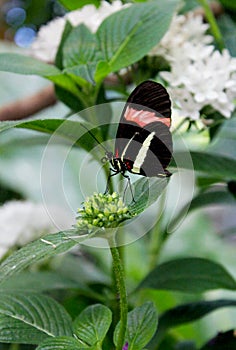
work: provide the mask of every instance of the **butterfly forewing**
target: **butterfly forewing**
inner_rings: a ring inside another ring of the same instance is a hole
[[[170,127],[171,121],[171,102],[168,94],[165,88],[161,84],[151,81],[145,81],[136,87],[130,95],[124,108],[121,118],[121,122],[129,120],[132,116],[132,109],[133,111],[133,116],[137,124],[139,124],[139,119],[141,118],[143,122],[141,126],[143,127],[146,122],[146,124],[150,123],[150,117],[156,118],[155,121],[157,121],[160,117],[160,121]]]
[[[169,130],[171,119],[171,104],[168,93],[162,85],[150,81],[146,81],[141,84],[131,93],[123,110],[119,126],[117,131],[115,149],[115,157],[121,160],[125,165],[127,170],[133,173],[150,177],[153,176],[169,176],[170,174],[166,169],[170,162],[172,153],[172,138]]]

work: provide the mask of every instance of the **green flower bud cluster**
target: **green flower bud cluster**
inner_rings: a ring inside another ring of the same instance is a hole
[[[123,221],[129,219],[134,216],[129,212],[128,208],[116,192],[111,193],[113,194],[108,194],[94,193],[93,196],[87,198],[83,204],[83,208],[78,210],[79,215],[77,219],[77,224],[76,226],[80,229],[91,229],[95,227],[106,228],[112,228],[116,227]]]

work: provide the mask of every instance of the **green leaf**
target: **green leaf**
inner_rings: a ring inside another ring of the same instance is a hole
[[[103,341],[107,333],[111,323],[112,319],[112,314],[110,310],[105,306],[100,304],[96,304],[86,308],[74,321],[74,331],[81,344],[92,346],[96,344],[102,344]]]
[[[63,48],[65,43],[67,39],[69,34],[70,34],[74,27],[73,27],[69,21],[67,21],[63,32],[59,46],[57,52],[55,60],[55,64],[58,69],[62,70],[63,68]]]
[[[199,6],[198,0],[184,0],[183,6],[182,6],[180,11],[181,15],[182,13],[184,14],[188,12],[192,11],[197,7]]]
[[[100,4],[100,1],[98,0],[59,0],[59,1],[67,10],[72,11],[83,7],[83,6],[92,4],[96,6],[97,8]]]
[[[38,344],[46,338],[49,337],[53,337],[61,335],[65,335],[72,336],[72,322],[70,317],[62,306],[53,299],[47,296],[34,294],[32,295],[24,292],[24,294],[17,293],[0,293],[0,342],[10,342],[34,344]]]
[[[132,64],[146,55],[161,39],[169,27],[171,20],[179,2],[178,0],[169,0],[167,3],[160,0],[156,0],[156,1],[134,4],[127,8],[117,12],[106,18],[98,28],[97,35],[100,46],[104,59],[108,66],[104,69],[104,63],[98,66],[96,77],[97,81],[101,79],[108,73],[108,67],[110,72],[115,72],[122,68]]]
[[[173,228],[188,214],[194,210],[203,208],[210,205],[235,205],[236,203],[235,199],[232,194],[231,194],[227,191],[208,191],[210,192],[201,193],[196,196],[192,199],[191,203],[187,203],[180,211],[174,219],[170,222],[169,227],[170,231],[172,232]]]
[[[219,17],[218,21],[217,21],[222,34],[223,34],[225,44],[231,55],[234,57],[236,56],[236,45],[235,41],[236,31],[236,25],[235,23],[229,15],[225,14],[224,14]],[[235,8],[236,10],[236,6],[235,4]]]
[[[89,62],[85,64],[83,64],[83,63],[79,65],[73,66],[75,67],[68,68],[64,70],[67,74],[71,76],[71,78],[75,80],[78,84],[82,86],[86,84],[86,83],[95,84],[94,79],[94,73],[96,69],[97,63],[98,62]]]
[[[235,159],[236,137],[236,110],[232,115],[232,117],[223,121],[221,124],[214,138],[214,142],[212,142],[208,145],[208,149],[210,153],[224,155],[229,158],[231,158]]]
[[[95,264],[91,257],[84,254],[78,257],[77,255],[72,254],[68,254],[63,256],[63,261],[62,259],[60,265],[57,266],[57,270],[60,275],[66,276],[76,282],[80,282],[87,286],[92,285],[104,284],[109,285],[111,284],[111,276],[106,273],[100,264]],[[78,270],[78,263],[80,267]]]
[[[14,53],[0,53],[0,70],[14,73],[30,75],[38,75],[44,77],[50,77],[54,76],[61,75],[61,71],[54,66],[43,62],[32,57],[22,55]]]
[[[236,300],[232,300],[228,299],[224,300],[206,301],[200,301],[181,305],[167,311],[160,316],[159,321],[158,329],[150,344],[149,345],[151,349],[153,344],[158,344],[168,329],[187,323],[192,322],[201,318],[213,311],[220,308],[227,307],[236,306]]]
[[[32,120],[27,120],[27,122],[18,121],[8,122],[0,122],[0,132],[5,131],[12,128],[20,128],[33,130],[41,132],[48,134],[53,134],[53,138],[50,139],[51,144],[61,144],[64,142],[73,147],[77,146],[89,152],[90,152],[98,145],[98,141],[102,142],[104,137],[101,137],[102,131],[105,135],[107,132],[109,125],[104,125],[99,128],[91,128],[91,124],[83,122],[77,122],[76,120],[60,119],[34,119]],[[80,116],[89,117],[89,113],[96,113],[99,117],[99,114],[102,115],[102,111],[108,111],[108,109],[103,109],[99,111],[99,108],[95,106],[93,110],[87,110],[83,113],[80,114]],[[97,148],[93,155],[99,162],[104,155],[104,150],[100,147],[101,154]],[[88,132],[87,129],[92,129],[91,132]],[[48,141],[46,139],[46,144]]]
[[[178,167],[192,170],[192,166],[195,171],[206,174],[210,177],[214,177],[225,181],[233,179],[236,179],[236,171],[235,173],[236,165],[236,160],[232,158],[213,153],[192,151],[191,150],[190,155],[192,159],[192,164],[189,162],[185,162],[185,159],[189,159],[189,153],[187,154],[184,152],[177,152],[174,154],[174,158],[179,160]],[[177,167],[172,160],[170,166]]]
[[[55,131],[57,127],[61,125],[63,121],[62,119],[57,120],[54,123],[54,119],[48,119],[50,120],[42,119],[44,120],[36,119],[28,119],[27,122],[21,120],[15,121],[1,121],[0,124],[0,132],[6,131],[6,130],[18,127],[21,128],[26,128],[39,131],[50,133],[54,130]],[[39,126],[36,125],[40,124],[39,125]]]
[[[25,121],[17,123],[15,126],[17,128],[22,128],[27,129],[34,130],[45,133],[52,134],[55,132],[58,136],[62,136],[66,138],[67,139],[71,139],[71,137],[73,142],[75,142],[80,136],[80,135],[84,133],[84,128],[81,128],[81,124],[76,121],[67,120],[63,119],[37,119],[35,120]],[[73,131],[76,130],[76,132]],[[77,138],[76,136],[77,133]]]
[[[77,282],[71,279],[56,273],[57,272],[43,271],[35,272],[29,271],[31,272],[23,272],[13,277],[2,283],[0,287],[0,291],[20,291],[22,292],[26,290],[29,292],[40,292],[57,289],[67,289],[72,288],[81,289],[85,289],[85,287],[81,285]]]
[[[225,7],[229,9],[234,10],[236,11],[236,4],[234,0],[220,0],[221,4]]]
[[[204,206],[222,204],[233,205],[236,203],[234,197],[227,191],[211,191],[213,192],[209,192],[201,193],[195,197],[193,199],[188,209],[189,211],[196,210],[196,209],[204,207]]]
[[[141,306],[136,308],[128,313],[128,320],[125,341],[128,342],[128,350],[140,350],[150,341],[154,334],[156,330],[157,326],[157,313],[155,308],[152,302],[147,302]],[[114,343],[117,344],[118,337],[120,325],[119,322],[115,330],[114,337]]]
[[[21,271],[25,268],[32,264],[42,260],[56,255],[67,251],[79,242],[69,239],[71,231],[73,235],[73,230],[69,231],[59,232],[58,233],[47,235],[35,241],[28,244],[5,259],[0,266],[0,283],[4,281],[8,278],[17,273]]]
[[[0,124],[0,132],[13,128],[18,124],[16,123],[20,123],[22,121],[1,121]]]
[[[95,128],[90,131],[94,137],[90,136],[92,135],[86,130],[90,128],[90,124],[78,122],[73,120],[55,119],[51,119],[45,120],[36,120],[24,122],[16,125],[17,128],[21,128],[35,130],[46,133],[54,134],[55,141],[59,137],[63,138],[67,143],[71,144],[71,146],[77,146],[82,148],[88,151],[92,151],[95,146],[97,146],[97,141],[93,138],[95,137],[99,140],[99,128]]]
[[[85,107],[84,103],[80,100],[80,98],[73,93],[72,93],[65,88],[60,87],[55,85],[55,92],[58,99],[59,100],[71,109],[71,111],[77,112],[83,110]]]
[[[34,58],[18,54],[10,53],[2,53],[0,56],[0,71],[5,71],[19,74],[32,75],[37,75],[48,79],[58,85],[71,92],[77,97],[77,88],[73,81],[69,77],[54,66],[40,61]]]
[[[47,339],[40,344],[36,349],[37,350],[77,350],[82,349],[78,342],[75,338],[71,337],[55,337],[52,339]]]
[[[83,273],[88,270],[95,269],[92,264],[88,267],[81,267],[81,264],[85,261],[78,261],[78,256],[76,260],[77,265],[70,270],[70,267],[67,266],[65,257],[64,256],[62,264],[66,265],[64,271],[59,270],[59,273],[54,272],[46,271],[33,272],[28,270],[12,276],[12,277],[1,283],[0,287],[0,291],[5,293],[14,291],[15,292],[23,292],[26,290],[31,293],[38,293],[46,291],[60,290],[71,289],[76,289],[78,295],[85,295],[86,297],[90,297],[96,300],[98,296],[93,289],[88,286],[88,281],[82,279]],[[103,280],[99,280],[99,283],[104,283],[104,277],[101,272],[97,277],[97,280],[103,277]],[[90,283],[94,283],[96,282],[95,278],[89,280]],[[68,260],[73,261],[71,255],[69,254]],[[96,270],[92,273],[100,272],[99,270]],[[78,264],[80,264],[80,268],[78,272]],[[83,278],[86,279],[87,276]],[[71,274],[74,272],[74,275]]]
[[[135,202],[132,202],[128,207],[130,212],[138,214],[145,210],[148,207],[155,202],[162,193],[166,187],[168,183],[168,178],[153,178],[155,177],[150,178],[142,177],[142,178],[138,180],[132,185],[132,189],[135,200]]]
[[[84,106],[83,102],[80,100],[79,96],[74,96],[76,95],[72,92],[68,91],[67,87],[55,86],[55,91],[58,98],[61,101],[72,109],[72,110],[77,111],[83,110]],[[63,53],[64,45],[69,35],[74,28],[67,20],[63,33],[58,50],[56,56],[55,63],[58,68],[62,70],[63,68]],[[64,74],[66,74],[65,71]]]
[[[152,271],[149,274],[141,283],[138,287],[138,289],[148,288],[162,290],[171,290],[189,293],[199,293],[215,289],[224,289],[235,290],[236,286],[236,283],[232,276],[219,264],[209,260],[200,258],[183,258],[170,261],[162,264],[158,266]]]
[[[97,82],[99,82],[105,78],[108,75],[112,72],[112,70],[108,62],[103,61],[99,61],[96,67],[96,71],[94,76],[94,80]]]
[[[94,83],[94,75],[96,68],[97,63],[102,59],[102,54],[99,50],[96,36],[90,32],[88,28],[82,24],[72,29],[67,38],[63,47],[63,67],[65,68],[65,72],[69,74],[76,75],[78,82],[82,83],[87,81],[90,83]]]
[[[73,146],[78,146],[90,152],[97,144],[97,142],[86,129],[90,129],[90,124],[78,122],[73,120],[63,119],[34,119],[21,122],[23,121],[4,122],[0,122],[0,132],[5,131],[12,128],[20,128],[33,130],[41,132],[48,134],[54,134],[55,142],[58,137],[64,138],[65,142],[69,142]],[[100,132],[99,128],[95,128],[90,131],[96,138],[100,138]],[[81,126],[83,124],[85,128]]]

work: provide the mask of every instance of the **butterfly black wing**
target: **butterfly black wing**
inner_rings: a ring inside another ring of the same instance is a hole
[[[133,173],[150,177],[153,176],[169,176],[170,174],[166,169],[170,162],[172,154],[172,137],[169,129],[171,121],[171,103],[166,89],[160,84],[150,81],[146,81],[142,83],[131,93],[123,110],[119,126],[117,131],[115,149],[115,157],[121,160],[126,166],[127,170]]]

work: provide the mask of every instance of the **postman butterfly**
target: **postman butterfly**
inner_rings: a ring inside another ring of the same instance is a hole
[[[106,152],[106,158],[110,163],[112,172],[109,177],[108,184],[111,177],[119,173],[129,180],[129,176],[125,175],[127,171],[131,173],[149,177],[168,177],[172,174],[166,169],[170,162],[172,157],[172,137],[170,132],[171,118],[171,102],[168,94],[165,88],[160,84],[153,81],[144,81],[134,89],[128,98],[123,110],[117,131],[115,145],[115,152]]]

